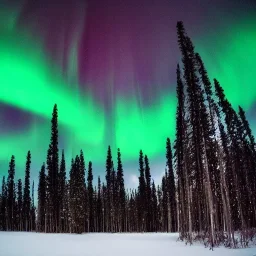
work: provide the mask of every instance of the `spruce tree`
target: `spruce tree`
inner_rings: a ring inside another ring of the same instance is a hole
[[[88,184],[87,188],[88,188],[88,203],[89,214],[88,218],[89,222],[88,221],[89,225],[88,232],[92,232],[94,231],[93,218],[93,206],[94,208],[93,201],[93,192],[94,194],[93,187],[93,178],[92,167],[92,163],[90,160],[88,168],[88,175],[87,180]]]
[[[175,232],[176,232],[177,228],[177,215],[176,196],[176,192],[174,176],[173,165],[172,161],[173,159],[171,145],[170,139],[168,138],[167,137],[166,146],[166,157],[167,161],[166,165],[168,169],[168,177],[167,181],[168,191],[167,190],[168,196],[168,207],[169,205],[168,213],[169,217],[168,218],[171,225],[170,229],[170,231],[168,227],[168,231]]]
[[[105,184],[104,183],[103,181],[102,186],[102,196],[103,212],[103,224],[102,229],[103,227],[103,232],[108,232],[108,225],[107,227],[108,221],[108,214],[107,216],[108,211],[107,207],[108,207],[107,189]]]
[[[31,204],[30,189],[30,174],[31,158],[31,154],[28,150],[26,162],[25,179],[24,185],[23,202],[23,227],[24,231],[29,231],[30,215]]]
[[[144,232],[145,230],[145,222],[146,204],[145,206],[146,198],[146,189],[145,174],[144,159],[142,150],[140,150],[139,157],[139,171],[140,175],[139,178],[138,197],[138,214],[139,230],[140,232]]]
[[[60,209],[59,207],[60,212],[59,221],[59,232],[64,232],[64,224],[65,226],[64,219],[64,213],[65,209],[64,204],[64,199],[66,184],[66,166],[65,161],[64,150],[62,150],[62,154],[60,166],[59,177],[58,186],[59,184],[59,203]]]
[[[112,161],[112,183],[111,181],[112,185],[111,189],[112,191],[111,201],[112,209],[111,213],[112,223],[112,232],[116,232],[117,231],[116,228],[118,224],[117,222],[118,208],[118,200],[115,199],[118,197],[118,189],[117,178],[117,174],[114,167],[114,163]]]
[[[112,205],[111,206],[112,192],[111,190],[112,186],[112,177],[111,179],[112,174],[112,170],[113,166],[111,150],[110,146],[109,145],[107,153],[106,166],[106,213],[105,211],[106,219],[106,226],[107,232],[111,232],[111,229],[112,225],[111,221]]]
[[[122,164],[121,157],[121,153],[119,148],[118,147],[117,158],[117,190],[118,196],[117,194],[118,208],[118,214],[119,232],[124,232],[125,230],[125,225],[126,213],[125,209],[126,197],[124,182],[123,166]]]
[[[161,185],[162,199],[161,208],[161,212],[162,218],[161,216],[162,222],[162,232],[168,232],[168,188],[167,171],[165,171],[165,175],[163,176]]]
[[[147,155],[146,154],[144,158],[145,162],[145,179],[146,185],[145,189],[146,205],[146,231],[148,232],[152,232],[152,213],[151,215],[152,210],[151,193],[151,178],[149,162]]]
[[[0,222],[1,226],[0,227],[2,231],[6,231],[7,229],[7,185],[5,180],[5,176],[3,176],[2,182],[2,186],[1,193],[2,191],[1,197],[2,199],[0,212],[1,216],[1,224]]]
[[[89,230],[87,230],[88,226],[88,192],[86,187],[86,183],[84,181],[83,190],[83,196],[82,194],[80,195],[84,198],[83,203],[84,221],[84,231],[88,231],[89,233]],[[81,179],[84,180],[85,180],[85,176],[86,168],[85,162],[84,155],[82,150],[80,150],[80,167]]]
[[[158,222],[158,212],[157,214],[158,206],[157,197],[155,184],[153,180],[152,185],[152,194],[151,192],[152,198],[152,232],[156,232],[159,231]]]
[[[77,232],[80,233],[84,232],[85,224],[85,218],[84,220],[85,213],[85,209],[84,205],[85,199],[85,167],[84,162],[81,162],[81,154],[83,157],[83,153],[84,152],[80,151],[80,156],[77,156],[76,158],[75,165],[77,169],[77,178],[76,176],[77,182],[77,194],[78,214],[78,228]]]
[[[250,195],[250,199],[252,202],[252,208],[253,214],[251,226],[256,226],[256,148],[255,139],[253,135],[248,121],[246,117],[245,112],[241,106],[239,106],[239,114],[241,121],[243,137],[244,151],[245,157],[248,162],[248,179],[247,183],[250,187],[249,193],[252,195]]]
[[[43,163],[39,174],[38,193],[38,229],[40,232],[44,232],[46,227],[46,188],[47,184],[46,183],[45,164]]]
[[[15,199],[15,185],[14,181],[15,173],[15,157],[12,155],[9,165],[8,175],[7,184],[7,230],[12,231],[14,230],[14,223],[15,215],[14,217]]]
[[[97,216],[98,228],[97,232],[103,232],[103,215],[102,208],[103,210],[102,197],[102,190],[100,176],[98,176],[98,186],[97,203]]]
[[[59,188],[58,183],[59,169],[58,140],[58,111],[57,106],[55,103],[53,110],[51,122],[51,139],[48,151],[47,167],[48,171],[48,194],[49,192],[48,198],[49,210],[48,208],[49,213],[50,223],[50,231],[52,232],[56,232],[58,231],[59,215],[59,194],[58,192]]]
[[[64,233],[71,232],[70,228],[71,220],[70,202],[70,185],[69,181],[67,181],[65,186],[64,195],[64,204],[63,208],[64,218],[64,227],[63,231]]]
[[[187,229],[186,224],[186,214],[185,207],[186,201],[185,186],[184,163],[184,157],[185,135],[185,103],[184,86],[183,82],[181,78],[181,73],[179,65],[177,65],[176,76],[177,74],[177,87],[176,89],[178,101],[176,115],[176,137],[174,149],[175,149],[175,160],[178,179],[178,187],[177,185],[178,192],[179,212],[178,221],[180,224],[178,228],[180,235],[181,240],[185,237],[185,233]]]
[[[252,131],[250,127],[249,123],[246,117],[245,112],[241,106],[239,106],[239,115],[243,124],[244,128],[246,132],[247,137],[248,136],[251,148],[251,149],[254,153],[255,155],[256,150],[255,145],[256,147],[255,140],[255,139],[252,133]]]
[[[79,158],[77,155],[74,162],[73,158],[72,160],[70,174],[70,202],[71,222],[71,232],[74,233],[80,233],[79,227],[81,207],[80,197],[79,186]]]
[[[34,182],[33,180],[32,187],[32,192],[31,203],[30,218],[30,227],[31,231],[35,231],[36,227],[36,212],[35,212],[36,210],[34,202]]]
[[[50,201],[50,177],[49,173],[51,172],[52,166],[52,159],[51,150],[51,146],[50,144],[47,151],[46,168],[47,172],[45,172],[46,186],[46,199],[45,216],[45,232],[52,232],[52,216],[51,211],[52,209]]]
[[[18,211],[17,209],[18,215],[18,231],[22,231],[23,224],[22,217],[23,217],[22,214],[22,206],[23,202],[22,185],[22,181],[20,178],[18,181],[17,195],[17,199],[18,203],[17,201]]]

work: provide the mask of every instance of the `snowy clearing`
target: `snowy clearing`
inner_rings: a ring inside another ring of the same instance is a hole
[[[176,255],[181,256],[198,256],[217,255],[252,256],[256,255],[256,248],[236,249],[216,248],[212,251],[200,244],[195,244],[191,246],[187,246],[182,242],[176,242],[178,234],[157,233],[137,234],[119,234],[93,233],[80,235],[74,234],[48,234],[36,233],[14,232],[0,232],[0,255],[3,256],[103,256],[144,256],[172,256]]]

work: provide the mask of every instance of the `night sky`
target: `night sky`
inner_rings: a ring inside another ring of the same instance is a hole
[[[256,136],[256,63],[256,1],[218,0],[191,1],[179,0],[119,0],[61,1],[45,0],[11,1],[0,2],[0,175],[7,175],[9,159],[13,153],[16,158],[16,179],[23,178],[27,151],[31,149],[32,159],[31,179],[37,179],[41,165],[45,160],[50,138],[50,121],[54,103],[58,104],[59,116],[60,149],[64,148],[69,172],[70,160],[83,149],[86,162],[93,161],[94,177],[105,174],[105,162],[107,146],[111,144],[113,156],[116,163],[116,148],[120,147],[124,164],[125,180],[128,187],[137,186],[138,158],[140,148],[149,157],[153,179],[158,184],[165,170],[165,145],[167,136],[174,140],[176,101],[176,66],[180,59],[176,34],[176,22],[182,20],[205,64],[211,78],[217,77],[223,87],[229,100],[236,109],[239,104],[245,109],[254,133]]]

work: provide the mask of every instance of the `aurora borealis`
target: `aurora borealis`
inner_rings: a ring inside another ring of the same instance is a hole
[[[0,175],[7,175],[8,163],[12,154],[16,156],[16,178],[24,176],[26,152],[31,149],[32,157],[32,178],[37,177],[42,163],[45,159],[50,136],[50,121],[53,105],[57,103],[59,111],[60,149],[64,148],[69,168],[70,158],[83,149],[87,164],[92,160],[95,177],[105,171],[105,160],[108,144],[112,147],[114,160],[116,157],[116,148],[120,147],[124,164],[124,170],[127,184],[133,187],[134,175],[138,174],[138,155],[141,148],[149,157],[153,178],[157,181],[164,171],[165,165],[165,143],[167,136],[174,140],[176,101],[176,65],[180,57],[176,37],[176,20],[183,20],[187,30],[203,60],[211,78],[216,77],[223,87],[230,102],[236,107],[240,105],[245,109],[255,135],[256,133],[256,89],[255,78],[256,40],[256,4],[251,1],[209,1],[183,1],[151,0],[65,1],[60,5],[56,1],[44,0],[32,1],[1,1],[0,6],[0,143]]]

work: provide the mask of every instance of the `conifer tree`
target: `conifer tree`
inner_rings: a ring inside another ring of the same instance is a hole
[[[212,126],[214,126],[214,109],[215,104],[213,98],[212,86],[207,73],[206,69],[199,53],[196,53],[195,56],[198,66],[198,70],[200,74],[201,78],[201,79],[206,96],[206,99],[208,103],[208,105],[210,116],[210,121]]]
[[[88,226],[88,232],[92,232],[94,231],[93,218],[94,218],[93,213],[93,206],[94,208],[93,201],[93,193],[94,195],[93,186],[93,178],[92,167],[92,163],[90,160],[88,168],[88,175],[87,180],[88,184],[87,189],[88,187],[88,207],[89,211]]]
[[[152,231],[155,232],[159,231],[158,222],[158,212],[157,214],[158,208],[157,197],[155,184],[153,180],[152,185],[152,194],[151,192],[152,198]]]
[[[165,174],[162,179],[161,190],[162,194],[161,203],[161,212],[162,218],[161,216],[162,222],[162,232],[168,232],[168,188],[167,171],[165,171]]]
[[[22,213],[23,196],[22,193],[22,180],[20,179],[18,180],[17,195],[17,204],[18,210],[17,208],[18,218],[18,231],[22,231],[23,228]]]
[[[112,163],[111,179],[111,183],[110,194],[111,194],[110,201],[110,206],[111,204],[110,211],[110,216],[111,222],[110,220],[111,225],[110,230],[111,228],[111,232],[116,232],[116,219],[117,211],[116,211],[118,203],[117,203],[118,201],[116,200],[117,196],[117,181],[116,172],[115,170],[113,160]]]
[[[68,233],[66,232],[71,232],[70,225],[71,227],[71,219],[70,202],[70,185],[69,181],[67,181],[65,186],[64,195],[64,211],[63,209],[64,217],[64,231],[62,232]]]
[[[166,148],[166,155],[167,161],[166,165],[168,169],[168,179],[167,183],[168,189],[167,193],[168,193],[168,219],[168,224],[170,221],[170,228],[168,228],[168,231],[175,232],[176,232],[177,228],[177,223],[176,218],[177,220],[177,215],[176,196],[176,192],[174,176],[172,158],[173,160],[171,145],[170,139],[168,138],[167,137]]]
[[[142,150],[140,150],[139,157],[139,171],[140,175],[139,178],[138,197],[138,214],[139,230],[140,232],[144,232],[145,230],[145,219],[146,207],[145,203],[146,199],[146,187],[145,176],[144,159]]]
[[[146,185],[145,189],[146,209],[146,231],[148,232],[152,232],[152,210],[151,193],[151,178],[149,162],[147,155],[146,154],[144,158],[145,162],[145,179]]]
[[[112,195],[111,194],[112,181],[111,177],[113,165],[112,158],[111,149],[109,145],[107,153],[106,166],[106,209],[105,213],[106,217],[106,231],[110,233],[112,225],[111,220],[111,211],[112,213],[111,199]]]
[[[102,190],[100,176],[98,176],[98,186],[97,203],[97,216],[98,228],[97,232],[103,232],[103,214],[102,210],[103,208],[102,199],[103,201],[102,196]]]
[[[1,226],[0,227],[2,231],[6,231],[7,229],[7,185],[5,180],[5,176],[3,176],[2,182],[2,186],[1,193],[2,191],[1,198],[2,199],[1,206],[1,214],[0,212],[1,216],[1,224],[0,222]]]
[[[252,212],[253,210],[252,217],[252,221],[251,225],[256,227],[256,148],[255,139],[253,135],[248,121],[246,117],[245,112],[241,106],[239,106],[239,114],[241,121],[243,138],[244,150],[245,157],[248,162],[248,174],[247,187],[249,184],[249,189],[248,193],[250,194],[250,199],[252,206]]]
[[[31,158],[31,154],[28,150],[26,162],[25,179],[24,185],[23,202],[23,223],[23,227],[24,231],[29,231],[30,215],[31,204],[30,189],[30,172]]]
[[[77,191],[78,184],[77,180],[78,174],[77,175],[78,170],[77,165],[77,157],[75,161],[74,161],[73,157],[71,162],[70,177],[70,205],[71,223],[71,232],[73,233],[77,232],[78,219],[77,216],[78,212],[77,205],[78,192]]]
[[[117,158],[117,190],[118,196],[117,194],[118,206],[118,212],[117,217],[118,215],[118,220],[119,232],[123,232],[125,231],[125,227],[126,211],[125,212],[126,197],[124,184],[124,180],[123,167],[121,159],[121,153],[119,148],[118,147]]]
[[[177,65],[177,72],[176,70],[177,78],[177,89],[176,87],[178,101],[176,115],[176,137],[175,144],[174,149],[175,147],[175,153],[176,167],[178,179],[178,187],[177,185],[178,193],[178,201],[179,205],[178,210],[178,222],[180,224],[178,229],[180,233],[180,238],[183,238],[185,236],[186,224],[186,220],[185,222],[186,217],[185,206],[186,201],[185,196],[185,188],[184,165],[184,156],[185,134],[185,103],[184,86],[183,82],[181,78],[181,73],[179,65]]]
[[[252,131],[250,127],[249,123],[246,117],[245,112],[241,106],[239,106],[239,115],[243,124],[245,130],[250,142],[251,149],[254,153],[255,155],[256,150],[255,145],[256,147],[255,140],[255,139],[252,133]]]
[[[96,216],[97,212],[97,186],[94,187],[93,200],[93,220],[94,232],[97,232],[98,230],[97,215]]]
[[[43,163],[39,174],[38,193],[38,229],[40,232],[44,232],[46,227],[46,179],[45,168],[45,164]]]
[[[7,184],[7,230],[13,231],[14,229],[14,222],[15,218],[14,214],[15,202],[15,185],[14,181],[15,173],[15,157],[12,155],[9,165],[8,175]]]
[[[35,231],[36,227],[36,211],[35,213],[36,209],[34,203],[34,182],[33,180],[32,187],[32,195],[30,214],[30,229],[31,231]]]
[[[108,204],[107,195],[107,190],[106,186],[103,181],[102,186],[102,200],[103,208],[102,206],[103,210],[103,232],[108,232],[107,225],[108,221],[108,217],[107,212],[108,214],[107,208]]]
[[[85,224],[85,218],[84,220],[85,212],[85,166],[83,154],[82,149],[80,152],[80,156],[77,156],[76,163],[76,168],[78,168],[77,185],[77,195],[78,193],[77,204],[79,205],[78,209],[79,213],[78,217],[79,219],[78,233],[80,233],[84,232]]]
[[[52,209],[50,201],[50,179],[49,172],[51,172],[52,166],[51,146],[49,143],[49,146],[47,152],[46,166],[47,174],[45,171],[46,189],[46,199],[45,216],[45,232],[52,232],[51,224],[52,222],[52,215],[50,211]]]
[[[58,189],[59,191],[58,180],[59,166],[58,143],[58,111],[57,106],[55,103],[53,110],[51,122],[51,139],[48,151],[47,167],[48,171],[48,212],[50,220],[49,219],[50,225],[50,231],[52,232],[56,232],[58,231],[59,215],[59,196]]]
[[[64,232],[64,228],[65,224],[64,219],[64,213],[65,209],[64,204],[64,199],[66,184],[66,166],[65,161],[64,150],[62,150],[62,156],[60,165],[59,178],[58,184],[59,186],[59,203],[60,209],[59,207],[60,212],[59,221],[59,232]]]
[[[83,182],[84,179],[83,190],[83,196],[81,193],[81,195],[84,199],[82,204],[83,208],[84,218],[84,231],[88,231],[89,233],[89,230],[87,230],[88,226],[88,191],[86,187],[85,178],[86,167],[85,162],[84,155],[82,150],[80,150],[80,170],[82,182]]]

